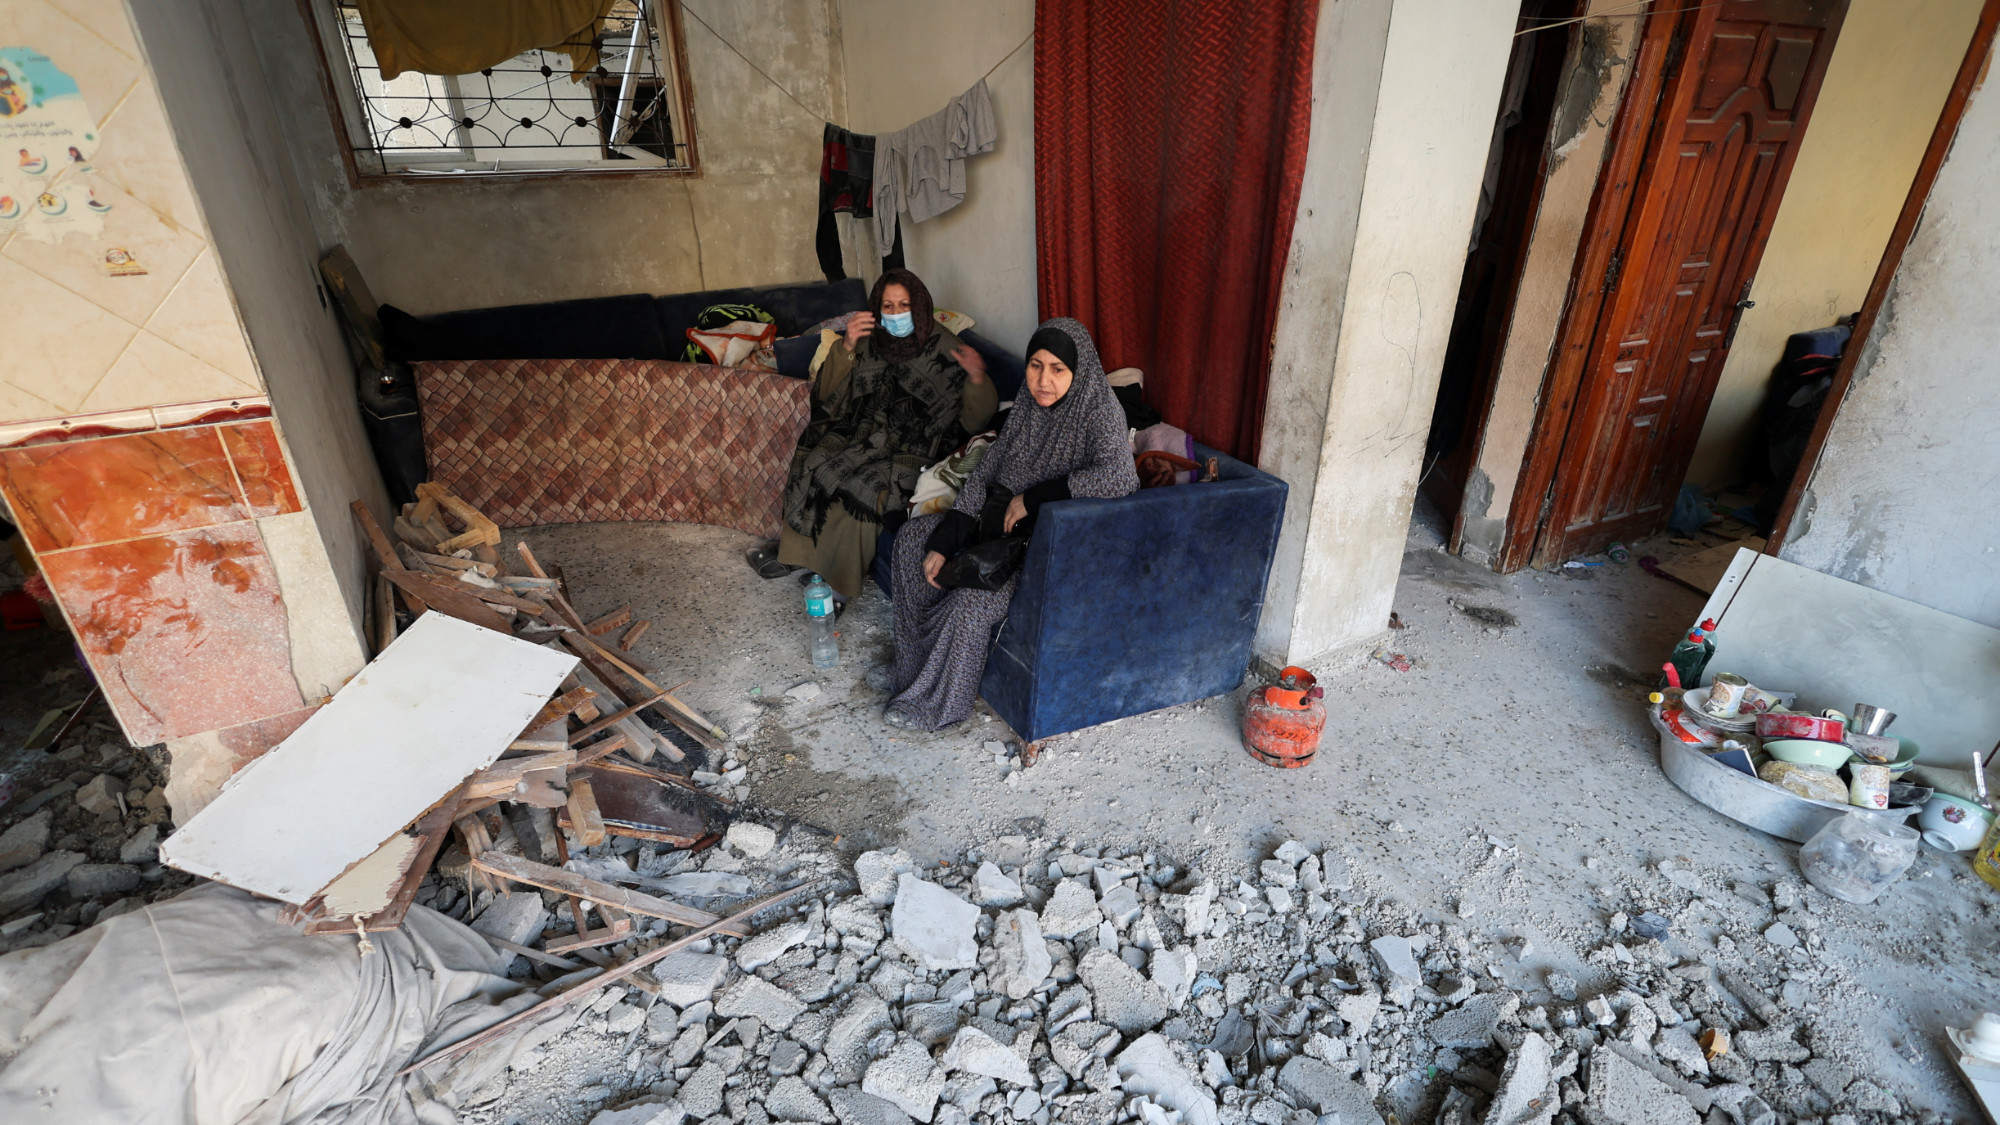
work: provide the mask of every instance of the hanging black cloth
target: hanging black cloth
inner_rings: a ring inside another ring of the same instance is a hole
[[[828,281],[838,281],[846,277],[835,214],[846,211],[858,219],[872,217],[873,176],[876,139],[874,135],[860,134],[827,122],[824,128],[819,200],[819,217],[815,240],[817,259]]]

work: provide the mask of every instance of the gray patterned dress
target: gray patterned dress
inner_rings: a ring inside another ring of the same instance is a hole
[[[1133,493],[1138,486],[1124,412],[1112,391],[1091,337],[1079,321],[1054,317],[1041,327],[1059,329],[1074,340],[1078,358],[1070,391],[1051,408],[1042,408],[1023,387],[1001,434],[960,491],[954,509],[977,518],[991,486],[1016,495],[1035,485],[1066,475],[1072,498],[1115,498]],[[970,715],[990,649],[1013,596],[1016,580],[997,592],[966,589],[940,590],[930,585],[922,572],[927,540],[943,515],[912,519],[896,536],[893,562],[895,659],[891,708],[902,711],[918,729],[935,730],[961,722]]]

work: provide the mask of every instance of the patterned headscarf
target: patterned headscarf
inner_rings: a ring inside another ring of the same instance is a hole
[[[1043,408],[1023,388],[1000,435],[961,489],[954,509],[977,518],[983,508],[989,488],[995,485],[1013,494],[1058,477],[1067,477],[1072,497],[1115,498],[1137,491],[1138,483],[1123,409],[1114,395],[1089,332],[1076,320],[1064,317],[1047,320],[1038,331],[1061,330],[1075,345],[1076,357],[1071,388],[1053,407]]]
[[[924,283],[912,272],[906,269],[893,269],[884,272],[873,285],[869,297],[868,308],[878,319],[872,334],[873,352],[889,362],[905,361],[921,352],[937,328],[932,297]],[[881,325],[882,307],[886,287],[891,284],[902,285],[908,291],[914,326],[911,336],[899,338],[891,334]]]

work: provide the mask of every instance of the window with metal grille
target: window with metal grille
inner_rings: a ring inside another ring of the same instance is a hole
[[[690,172],[696,167],[693,134],[677,8],[671,0],[618,0],[594,37],[600,58],[592,71],[572,76],[572,61],[559,44],[524,52],[475,74],[441,75],[407,71],[385,81],[353,0],[311,0],[343,133],[358,175],[466,177],[558,173]]]

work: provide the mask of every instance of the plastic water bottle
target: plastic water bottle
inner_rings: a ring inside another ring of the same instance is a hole
[[[839,659],[838,643],[835,628],[834,592],[821,576],[815,573],[803,592],[810,625],[810,653],[814,668],[829,669],[837,666]]]

